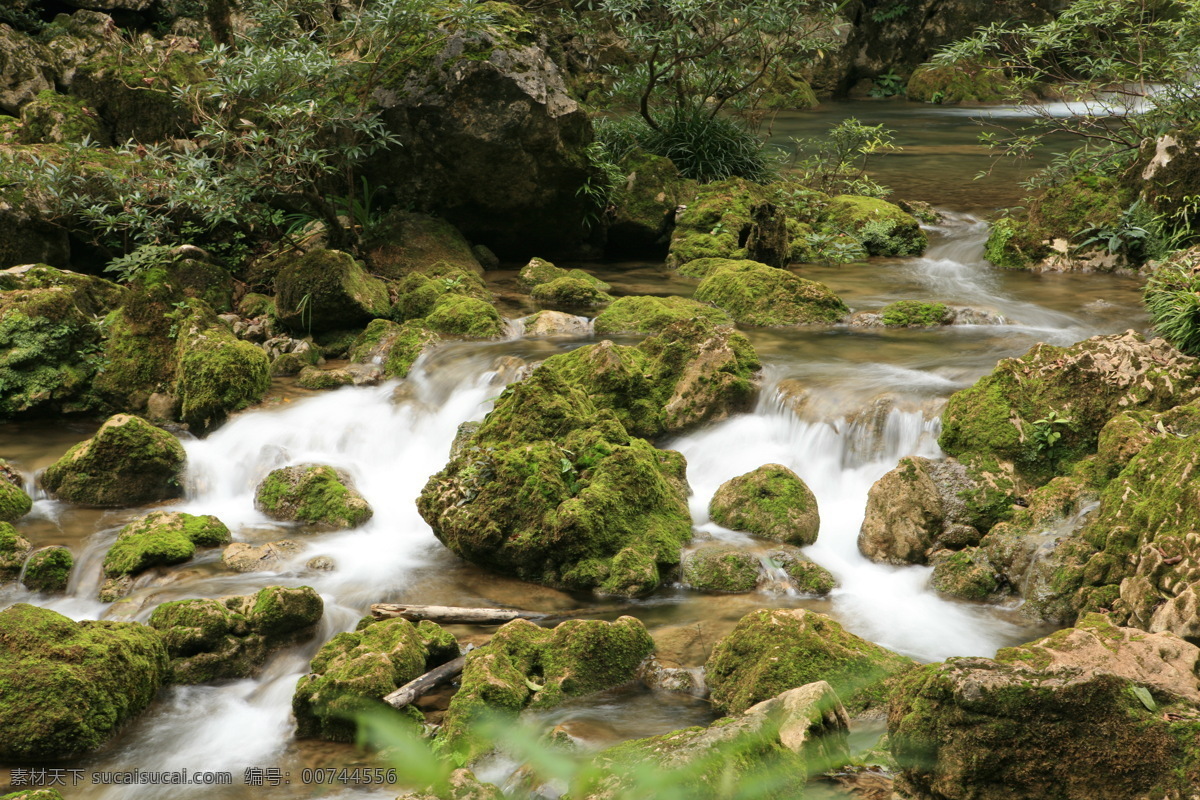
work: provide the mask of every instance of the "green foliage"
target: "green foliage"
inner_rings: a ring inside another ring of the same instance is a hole
[[[595,151],[599,155],[592,160],[606,175],[610,186],[617,186],[625,178],[615,163],[636,148],[671,160],[683,176],[704,182],[723,180],[730,177],[739,177],[765,183],[774,177],[774,168],[761,140],[743,121],[729,116],[715,116],[704,110],[684,106],[667,112],[653,127],[640,117],[633,115],[597,121]]]
[[[128,253],[113,259],[105,267],[106,272],[115,273],[121,282],[128,282],[148,271],[169,266],[177,261],[176,248],[170,245],[146,244]]]
[[[870,12],[870,19],[876,23],[883,24],[901,18],[911,10],[906,0],[889,0],[891,1],[881,4]]]
[[[893,70],[889,70],[888,72],[878,75],[874,79],[874,84],[869,92],[870,97],[883,98],[904,94],[905,90],[905,84],[904,79]]]
[[[798,181],[814,189],[831,194],[848,194],[882,198],[892,192],[873,180],[866,174],[870,158],[877,153],[896,150],[893,133],[882,125],[865,125],[851,116],[832,127],[824,138],[794,139],[791,165],[796,171]]]
[[[1195,267],[1183,260],[1175,260],[1162,265],[1150,278],[1144,290],[1144,302],[1157,333],[1181,351],[1191,356],[1200,356],[1200,273]]]
[[[1053,451],[1062,436],[1062,431],[1058,428],[1071,425],[1071,418],[1060,416],[1056,410],[1049,410],[1045,416],[1032,422],[1029,438],[1035,453],[1039,455]]]

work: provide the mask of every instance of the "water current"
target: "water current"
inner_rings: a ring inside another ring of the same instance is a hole
[[[694,626],[712,641],[753,608],[801,606],[831,614],[855,633],[923,661],[982,654],[1041,635],[1013,609],[946,601],[928,588],[929,568],[872,565],[857,552],[856,540],[870,486],[907,454],[937,457],[938,412],[946,396],[1039,341],[1066,345],[1095,334],[1144,327],[1136,281],[1118,276],[1001,274],[982,259],[986,213],[1019,200],[1010,180],[973,193],[970,179],[983,157],[970,142],[976,130],[961,113],[907,105],[862,103],[778,120],[776,134],[813,135],[808,129],[850,115],[903,128],[901,142],[917,152],[891,158],[877,177],[904,195],[933,201],[946,210],[945,222],[930,228],[931,248],[919,259],[879,259],[836,267],[802,266],[797,273],[826,283],[855,310],[875,310],[896,299],[935,300],[988,312],[989,323],[923,331],[840,326],[747,331],[767,366],[756,410],[662,444],[686,455],[697,542],[713,537],[753,549],[761,545],[708,519],[707,504],[720,483],[769,462],[792,467],[816,493],[822,521],[818,541],[806,553],[833,572],[841,584],[827,599],[806,598],[777,589],[717,598],[673,587],[632,605],[580,597],[499,577],[457,560],[440,545],[416,511],[414,500],[430,475],[442,467],[459,423],[483,417],[518,359],[533,361],[594,341],[592,337],[450,344],[424,358],[405,382],[311,394],[279,380],[268,404],[240,415],[207,438],[185,440],[189,466],[186,497],[176,509],[220,516],[238,540],[256,544],[288,537],[302,542],[304,551],[272,573],[231,574],[219,566],[219,551],[206,551],[183,568],[143,578],[129,600],[111,606],[95,601],[103,556],[121,526],[147,509],[102,512],[72,508],[37,494],[34,512],[17,526],[36,545],[67,544],[78,562],[66,597],[42,597],[13,586],[0,590],[0,607],[31,601],[73,617],[146,620],[154,606],[166,600],[250,593],[267,584],[311,585],[325,598],[326,614],[316,641],[274,655],[261,677],[218,685],[173,688],[101,753],[68,766],[84,772],[84,784],[65,790],[69,798],[395,797],[394,790],[304,785],[304,769],[371,764],[350,746],[292,739],[291,692],[321,641],[352,627],[373,601],[516,606],[545,611],[612,606],[608,618],[632,612],[658,634]],[[272,468],[303,462],[328,463],[348,471],[376,512],[369,523],[354,531],[326,534],[272,522],[253,508],[254,485]],[[597,745],[707,722],[713,714],[697,699],[626,688],[571,703],[545,719]],[[31,477],[99,424],[75,421],[0,425],[0,452]],[[651,263],[586,265],[622,294],[689,294],[696,284]],[[234,787],[92,786],[89,775],[112,770],[179,770],[232,772]],[[526,311],[512,291],[515,272],[501,270],[488,277],[515,317]],[[246,768],[280,768],[287,786],[241,786]],[[318,554],[332,557],[337,569],[317,572],[304,565]],[[463,641],[482,641],[479,630],[453,628]]]

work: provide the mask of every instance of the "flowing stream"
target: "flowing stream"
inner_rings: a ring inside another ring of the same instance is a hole
[[[204,551],[190,564],[141,579],[129,600],[110,606],[95,601],[103,556],[121,526],[147,509],[108,512],[75,509],[40,496],[20,531],[36,545],[67,544],[78,559],[70,590],[65,597],[39,596],[13,586],[0,589],[0,606],[33,601],[75,618],[147,619],[154,606],[166,600],[250,593],[267,584],[311,585],[323,596],[327,610],[317,639],[274,655],[260,677],[217,685],[173,688],[101,753],[67,766],[85,771],[84,784],[65,790],[70,798],[395,797],[395,789],[306,785],[304,769],[373,765],[349,745],[293,740],[289,706],[293,689],[319,645],[338,631],[350,630],[372,602],[417,602],[453,605],[510,605],[545,611],[597,606],[597,601],[489,574],[448,554],[416,512],[414,500],[430,475],[442,467],[459,423],[483,417],[519,359],[528,363],[594,340],[517,338],[506,342],[447,344],[419,363],[408,380],[314,394],[277,381],[272,402],[237,417],[205,440],[185,440],[189,464],[187,496],[175,509],[221,517],[238,540],[258,544],[293,537],[305,550],[274,573],[230,574],[219,567],[219,550]],[[852,632],[924,661],[956,655],[984,655],[1043,634],[1011,609],[947,601],[928,589],[929,568],[872,565],[858,553],[856,541],[869,488],[904,455],[937,456],[938,415],[945,397],[1040,340],[1065,345],[1088,336],[1144,326],[1137,281],[1117,276],[999,274],[981,258],[986,225],[959,204],[930,232],[932,247],[921,259],[882,259],[835,267],[804,266],[798,274],[826,283],[856,310],[873,310],[897,299],[936,300],[986,311],[994,324],[956,325],[934,330],[834,327],[747,331],[767,366],[756,410],[662,444],[686,455],[697,541],[712,537],[754,548],[752,539],[711,523],[707,504],[721,482],[767,463],[782,463],[800,474],[817,496],[822,522],[818,542],[805,551],[841,581],[831,597],[817,600],[770,588],[749,595],[711,596],[671,587],[635,604],[611,602],[611,617],[632,612],[654,630],[702,623],[719,635],[754,608],[802,606],[834,615]],[[253,509],[254,486],[270,469],[301,462],[326,462],[349,472],[376,512],[370,522],[355,531],[330,533],[274,523]],[[712,720],[705,702],[625,688],[573,702],[547,719],[598,745]],[[95,430],[96,422],[0,425],[0,452],[31,476]],[[617,294],[689,294],[696,284],[653,264],[585,265],[613,285]],[[92,786],[90,775],[111,770],[231,771],[233,787]],[[281,769],[280,786],[243,787],[245,768]],[[515,272],[488,274],[514,317],[524,311],[510,290]],[[335,570],[315,570],[305,566],[315,555],[333,558]],[[478,630],[451,628],[466,641],[481,641]]]

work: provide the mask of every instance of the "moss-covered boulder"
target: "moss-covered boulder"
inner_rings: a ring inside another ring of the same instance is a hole
[[[82,100],[48,90],[39,93],[35,99],[21,107],[21,124],[17,140],[24,144],[78,144],[87,139],[94,143],[108,144],[108,136],[94,110],[88,108]]]
[[[58,594],[66,591],[74,564],[74,558],[69,549],[64,546],[48,546],[34,551],[25,562],[22,582],[28,590],[49,594]]]
[[[390,305],[387,288],[383,282],[369,275],[353,257],[341,251],[317,249],[304,254],[284,257],[275,279],[277,315],[281,323],[292,330],[305,332],[337,330],[364,324],[373,319],[387,317]]]
[[[957,549],[978,543],[982,534],[971,524],[976,520],[968,509],[964,497],[976,487],[965,467],[955,461],[937,462],[915,456],[902,458],[897,466],[878,480],[869,491],[865,515],[858,538],[859,551],[871,561],[894,564],[924,564],[933,550],[942,548]]]
[[[348,369],[343,368],[337,369],[324,369],[310,366],[306,366],[301,369],[297,377],[296,385],[301,388],[313,390],[329,390],[357,384],[356,375]]]
[[[351,346],[348,354],[351,361],[358,363],[379,365],[385,378],[402,378],[407,376],[414,362],[424,353],[440,341],[440,337],[418,322],[407,322],[402,325],[382,319],[372,321]]]
[[[710,501],[709,512],[714,521],[728,528],[795,545],[804,546],[816,542],[820,524],[816,498],[803,480],[788,468],[777,464],[768,464],[723,483]]]
[[[525,620],[515,620],[499,628],[488,644],[468,654],[459,689],[451,701],[437,738],[438,746],[466,761],[481,754],[486,748],[471,728],[478,714],[515,713],[525,708],[550,708],[569,698],[594,692],[632,681],[639,663],[654,650],[654,643],[644,625],[636,618],[624,616],[613,622],[594,620],[569,620],[552,629],[541,628]]]
[[[711,264],[707,274],[696,289],[694,299],[712,304],[724,310],[739,324],[762,326],[788,326],[804,324],[834,324],[849,313],[848,306],[823,284],[801,278],[786,270],[774,268],[755,261],[742,260]]]
[[[180,419],[202,431],[222,421],[230,414],[259,402],[270,388],[270,362],[264,351],[250,342],[240,340],[222,323],[207,324],[203,314],[195,314],[177,337],[175,394],[178,399]]]
[[[991,64],[962,60],[952,64],[928,64],[917,67],[910,76],[905,89],[906,98],[913,101],[947,105],[963,103],[977,104],[1002,102],[1009,98],[1012,91],[1008,78],[1004,71]]]
[[[607,226],[606,253],[611,256],[651,256],[661,259],[666,252],[676,210],[688,193],[689,186],[670,159],[649,154],[639,149],[635,149],[621,159],[618,165],[624,177],[614,188],[612,199],[612,212]]]
[[[174,304],[189,299],[202,300],[208,307],[219,313],[233,310],[233,296],[235,292],[235,283],[232,273],[215,263],[211,256],[199,248],[191,246],[182,246],[175,249],[159,263],[138,273],[131,282],[133,290],[162,296]]]
[[[20,575],[23,566],[32,549],[30,542],[26,539],[10,524],[6,522],[0,522],[0,585],[16,580]]]
[[[574,308],[592,308],[602,306],[612,301],[612,296],[599,289],[589,281],[570,276],[566,276],[535,286],[531,292],[531,297],[537,303],[544,306]]]
[[[907,300],[895,302],[884,307],[881,312],[884,326],[889,327],[931,327],[949,324],[954,320],[954,312],[944,304]]]
[[[22,476],[3,459],[0,459],[0,523],[10,523],[25,515],[32,509],[32,499],[24,490]]]
[[[910,256],[922,254],[927,246],[927,238],[916,218],[889,202],[875,198],[851,195],[838,195],[831,200],[828,212],[831,219],[863,244],[869,254],[875,256]]]
[[[445,262],[438,262],[420,272],[411,273],[392,285],[395,301],[391,308],[390,318],[397,322],[422,319],[428,316],[440,300],[449,295],[473,298],[490,304],[494,298],[479,274]]]
[[[570,278],[594,288],[599,293],[604,293],[611,289],[610,285],[581,269],[563,269],[546,260],[534,257],[521,270],[518,277],[521,283],[532,289],[552,283],[563,278]]]
[[[365,499],[357,492],[349,475],[326,465],[305,464],[272,470],[256,489],[255,506],[261,511],[276,520],[301,522],[337,528],[351,528],[359,526],[371,518],[373,511]]]
[[[849,761],[849,718],[836,693],[826,682],[816,682],[780,694],[739,714],[717,720],[707,727],[692,727],[653,737],[628,741],[602,751],[595,758],[604,775],[594,796],[613,797],[632,788],[637,776],[670,774],[673,784],[688,786],[688,796],[703,800],[714,800],[725,795],[725,787],[735,785],[764,800],[788,800],[805,796],[803,782],[833,765],[841,765]]]
[[[594,319],[594,333],[601,335],[628,333],[650,334],[655,333],[676,322],[696,318],[703,318],[716,325],[727,325],[733,323],[728,314],[721,309],[687,298],[675,296],[662,297],[650,296],[629,296],[616,299]]]
[[[914,797],[971,797],[983,800],[1030,800],[1046,798],[1115,800],[1142,796],[1186,797],[1200,781],[1200,750],[1196,746],[1196,661],[1200,651],[1173,637],[1160,639],[1114,626],[1101,616],[1092,616],[1076,628],[1021,647],[1001,650],[994,659],[958,658],[916,669],[899,681],[892,694],[888,720],[889,745],[899,767],[896,789]]]
[[[135,416],[120,414],[109,418],[93,437],[69,449],[66,454],[43,472],[41,482],[45,489],[61,500],[74,504],[103,507],[118,507],[138,505],[176,497],[182,494],[181,480],[186,457],[183,447],[174,436]]]
[[[688,587],[702,591],[725,593],[744,593],[754,591],[762,577],[761,564],[758,557],[745,549],[721,544],[709,544],[685,554],[681,563],[682,582]]]
[[[428,328],[438,333],[474,339],[500,339],[505,333],[505,323],[494,305],[490,302],[476,298],[447,293],[437,300],[424,321]]]
[[[706,664],[706,676],[714,706],[725,713],[737,713],[789,689],[823,679],[832,686],[852,713],[880,705],[886,699],[888,678],[913,666],[911,660],[851,634],[829,617],[802,609],[757,610],[745,616],[730,634],[717,643]]]
[[[363,252],[372,272],[385,278],[397,279],[414,272],[421,272],[440,262],[468,272],[482,273],[483,267],[473,252],[470,244],[458,229],[444,219],[394,208],[364,236]]]
[[[951,396],[943,416],[943,429],[939,442],[943,450],[963,460],[993,458],[1014,463],[1021,474],[1036,482],[1044,482],[1052,475],[1065,473],[1070,464],[1095,451],[1100,430],[1114,415],[1125,410],[1164,410],[1194,397],[1200,362],[1181,354],[1162,340],[1148,341],[1131,330],[1123,334],[1095,337],[1066,348],[1039,344],[1021,357],[1002,360],[994,370],[974,385]]]
[[[203,82],[207,77],[199,56],[180,48],[168,48],[166,44],[146,35],[139,42],[137,59],[118,53],[116,48],[104,48],[76,69],[71,84],[71,94],[96,110],[115,142],[124,142],[129,139],[147,143],[186,137],[193,127],[192,117],[173,89]]]
[[[714,258],[759,261],[775,267],[784,267],[791,259],[791,243],[784,213],[773,203],[770,189],[738,177],[696,187],[693,196],[685,201],[686,208],[678,217],[670,245],[667,264],[675,269],[695,259]]]
[[[313,637],[323,613],[323,600],[311,587],[288,588],[269,585],[252,595],[164,602],[154,609],[148,624],[160,633],[170,659],[169,681],[180,684],[198,684],[223,679],[245,678],[256,674],[272,651]]]
[[[244,542],[233,542],[222,551],[221,565],[229,570],[242,573],[279,570],[284,563],[304,550],[303,545],[288,538],[255,546]]]
[[[766,554],[768,565],[782,570],[795,590],[803,594],[817,596],[827,596],[838,584],[837,580],[830,571],[809,559],[797,548],[773,549]]]
[[[138,715],[153,701],[168,672],[167,652],[157,633],[139,624],[93,621],[77,623],[53,611],[19,603],[0,613],[0,705],[0,759],[7,762],[50,761],[77,756],[99,748],[125,723]]]
[[[27,412],[79,411],[87,405],[83,394],[96,367],[86,355],[96,349],[100,336],[98,328],[76,302],[73,291],[61,287],[0,291],[0,419]]]
[[[292,703],[297,723],[297,738],[319,738],[333,741],[354,742],[357,729],[356,715],[373,707],[386,695],[429,670],[458,656],[459,648],[453,636],[432,622],[424,621],[416,625],[406,620],[398,618],[380,621],[363,620],[355,631],[337,634],[324,645],[313,659],[308,672],[297,684]]]
[[[179,512],[155,511],[126,525],[118,534],[117,540],[105,555],[103,568],[106,579],[100,590],[100,600],[110,603],[127,594],[132,587],[132,578],[149,569],[161,566],[170,566],[190,560],[194,555],[197,547],[215,547],[227,544],[231,541],[230,530],[218,519],[212,515],[196,516]]]

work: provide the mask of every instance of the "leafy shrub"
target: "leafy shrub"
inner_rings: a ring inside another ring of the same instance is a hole
[[[1194,263],[1194,259],[1179,258],[1164,264],[1151,276],[1144,290],[1144,302],[1157,333],[1184,353],[1193,356],[1200,356],[1200,267]]]

